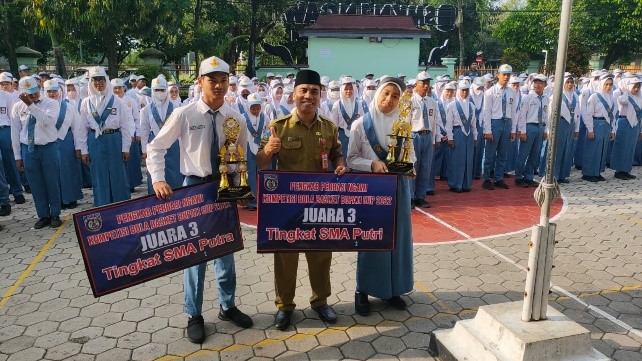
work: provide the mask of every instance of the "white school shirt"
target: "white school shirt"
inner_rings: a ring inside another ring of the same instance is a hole
[[[10,126],[11,122],[11,112],[14,101],[12,94],[5,91],[0,90],[0,126]]]
[[[548,131],[549,104],[550,102],[548,97],[544,94],[541,97],[541,103],[539,97],[534,91],[525,96],[522,100],[517,127],[517,131],[521,133],[526,133],[527,124],[530,123],[538,124],[539,122],[538,116],[540,108],[542,109],[542,124],[546,126]]]
[[[618,105],[620,117],[625,115],[631,127],[635,127],[639,122],[636,115],[635,108],[631,105],[629,100],[629,96],[634,100],[638,107],[638,108],[642,109],[642,95],[639,93],[635,96],[629,93],[622,95],[618,97]],[[640,129],[640,133],[642,133],[642,126]]]
[[[422,97],[414,91],[411,97],[411,103],[410,122],[412,127],[412,131],[416,132],[424,130],[428,130],[432,132],[432,136],[437,131],[439,116],[438,106],[436,101],[428,96]],[[428,119],[427,118],[428,128],[424,127],[423,110],[424,105],[426,108]]]
[[[259,135],[259,138],[261,138],[265,129],[269,126],[270,122],[268,118],[265,114],[261,113],[260,112],[259,116],[255,116],[248,112],[247,115],[253,128],[256,129]],[[243,119],[245,126],[246,124],[247,132],[248,146],[251,152],[256,155],[259,149],[259,144],[254,143],[254,136],[250,133],[250,129],[247,126],[247,122],[244,115]],[[264,118],[264,123],[262,129],[258,129],[260,117],[262,114]]]
[[[587,103],[586,112],[586,116],[584,120],[587,132],[593,132],[594,128],[593,123],[594,118],[599,117],[603,117],[610,124],[612,128],[611,132],[614,132],[613,128],[615,120],[615,114],[616,110],[615,106],[614,101],[611,96],[601,94],[607,103],[608,106],[613,106],[613,122],[611,122],[607,111],[602,104],[597,95],[599,93],[593,93],[589,98]]]
[[[127,113],[129,110],[126,105],[117,95],[113,94],[114,100],[112,107],[112,111],[104,123],[103,130],[110,129],[120,129],[120,133],[122,138],[122,152],[130,152],[131,140],[134,133],[134,127],[133,122]],[[80,115],[81,117],[81,122],[84,126],[85,131],[79,133],[79,135],[82,154],[88,154],[87,147],[87,136],[93,136],[97,138],[102,135],[100,127],[92,115],[89,103],[92,97],[88,97],[82,100]],[[95,132],[88,132],[91,128]]]
[[[461,126],[463,131],[463,124],[459,113],[456,104],[459,103],[467,120],[469,116],[469,110],[472,110],[472,117],[468,135],[472,133],[473,139],[477,139],[477,129],[476,124],[477,120],[475,114],[475,105],[469,99],[470,95],[467,99],[457,99],[449,103],[446,109],[446,127],[445,125],[448,140],[453,140],[453,128],[457,126]]]
[[[340,128],[346,130],[348,129],[348,125],[344,118],[340,109],[340,104],[341,100],[337,100],[334,104],[332,110],[332,116],[330,119]],[[363,115],[363,109],[360,100],[355,97],[354,103],[356,104],[356,111],[358,115],[357,119]],[[352,117],[354,113],[354,104],[350,110],[344,104],[344,108],[348,117]],[[349,137],[349,131],[345,134]]]
[[[211,161],[211,146],[213,138],[213,121],[209,106],[200,99],[195,102],[175,110],[152,142],[147,145],[147,166],[154,183],[165,180],[165,155],[169,147],[179,138],[180,147],[180,170],[183,175],[190,176],[206,177],[213,173]],[[244,117],[239,113],[233,110],[229,104],[225,103],[219,109],[216,118],[216,133],[218,137],[218,149],[215,150],[216,154],[225,143],[226,139],[223,130],[223,122],[229,118],[234,118],[240,125],[238,138],[236,143],[246,150],[247,144],[247,131]],[[235,166],[227,164],[230,173],[235,170]]]
[[[374,160],[380,160],[379,158],[372,148],[369,141],[363,126],[364,117],[360,117],[353,122],[350,132],[350,138],[346,160],[348,167],[357,170],[367,172],[371,172],[371,165]],[[410,147],[410,162],[414,164],[416,161],[416,156],[414,151],[414,147]],[[387,152],[388,148],[388,144],[381,144],[382,148]],[[399,153],[401,158],[403,150]]]
[[[36,118],[34,134],[34,145],[45,145],[57,141],[58,137],[58,132],[55,126],[60,108],[58,101],[46,97],[40,99],[37,104],[33,102],[29,107],[22,101],[16,102],[13,106],[11,116],[11,130],[12,146],[15,159],[18,160],[22,159],[20,147],[21,148],[20,144],[28,145],[28,121],[31,114]]]
[[[492,134],[491,121],[493,119],[499,119],[503,117],[502,108],[502,88],[499,84],[495,84],[484,92],[484,103],[483,110],[481,114],[484,134]],[[509,118],[514,124],[517,120],[515,116],[517,108],[517,96],[511,87],[507,84],[505,88],[506,90],[506,118]],[[514,129],[515,125],[511,123],[511,128]]]
[[[157,123],[152,114],[151,109],[151,103],[139,111],[140,117],[140,132],[139,134],[141,138],[141,149],[143,153],[147,153],[147,149],[149,141],[149,137],[150,133],[154,134],[155,136],[159,134],[160,128]],[[168,100],[163,103],[160,107],[158,102],[156,102],[158,113],[161,121],[165,120],[167,123],[167,113],[169,106],[170,101]],[[173,113],[178,108],[174,108]]]
[[[587,119],[586,114],[588,100],[593,93],[590,86],[587,86],[582,89],[579,97],[580,109],[580,115],[585,121],[586,117]]]
[[[574,132],[579,132],[580,122],[580,102],[579,98],[573,90],[571,93],[571,97],[569,98],[567,92],[563,90],[562,95],[562,103],[560,109],[560,116],[570,123],[574,120]],[[573,99],[575,97],[574,119],[571,119],[570,112],[568,108],[570,106],[572,107]],[[549,120],[551,115],[552,109],[552,99],[551,97],[549,108]],[[563,99],[566,99],[570,102],[568,107]],[[562,121],[562,119],[559,120]]]

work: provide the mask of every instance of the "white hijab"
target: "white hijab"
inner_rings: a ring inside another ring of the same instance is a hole
[[[392,133],[392,124],[398,120],[400,112],[399,107],[397,107],[389,113],[385,114],[380,111],[377,104],[377,100],[382,90],[388,85],[393,84],[400,90],[400,96],[404,94],[399,80],[395,78],[384,78],[377,89],[370,104],[370,112],[378,142],[386,152],[388,149],[388,135]]]
[[[110,80],[108,76],[105,76],[106,81],[105,88],[102,92],[98,92],[95,88],[93,84],[90,79],[88,88],[89,100],[90,104],[94,107],[98,114],[102,114],[107,105],[107,104],[113,93]]]

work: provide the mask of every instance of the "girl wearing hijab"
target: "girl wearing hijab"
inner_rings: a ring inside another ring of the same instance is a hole
[[[74,134],[78,134],[82,129],[80,123],[80,117],[74,106],[74,103],[68,101],[65,97],[63,85],[55,80],[49,80],[44,83],[44,90],[46,91],[47,97],[55,100],[60,104],[60,110],[55,125],[58,132],[58,149],[60,157],[60,178],[62,209],[69,209],[77,207],[77,201],[83,198],[80,153],[80,147],[76,145]]]
[[[246,121],[248,136],[247,135],[248,143],[246,153],[248,176],[248,182],[253,194],[257,195],[257,170],[258,172],[256,157],[261,141],[267,134],[266,130],[269,123],[266,116],[262,111],[262,98],[257,92],[249,95],[247,99],[248,105],[248,111],[243,115]],[[256,198],[246,206],[246,210],[254,211],[257,209],[256,204]]]
[[[596,92],[589,97],[585,114],[585,123],[587,130],[587,138],[584,149],[584,156],[582,168],[582,179],[592,182],[604,181],[605,180],[600,173],[604,171],[606,162],[608,145],[609,141],[614,139],[613,126],[615,122],[615,110],[616,102],[613,98],[612,94],[613,78],[611,74],[604,74],[600,79]]]
[[[365,113],[369,111],[368,106],[368,104],[371,104],[374,98],[374,92],[375,94],[377,88],[375,83],[373,80],[367,79],[363,82],[363,84],[364,88],[362,98],[362,102],[363,112]]]
[[[283,96],[283,84],[275,80],[271,81],[271,95],[267,105],[266,106],[264,112],[271,122],[276,119],[283,117],[286,113],[284,113],[280,107],[280,103]]]
[[[183,105],[181,101],[179,88],[178,87],[175,82],[168,82],[168,87],[169,99],[172,103],[175,109]]]
[[[287,115],[290,114],[295,107],[295,104],[293,96],[294,89],[290,86],[285,86],[283,90],[283,95],[280,102],[279,106],[280,110],[283,114],[283,115]]]
[[[580,103],[579,98],[575,91],[574,79],[570,73],[565,73],[562,97],[562,104],[560,110],[560,119],[557,132],[557,148],[555,164],[555,177],[559,183],[569,183],[570,172],[573,160],[574,148],[574,141],[578,139],[580,128]],[[544,176],[546,169],[547,147],[545,147],[540,165],[540,176]],[[549,120],[551,109],[549,105]]]
[[[413,261],[410,184],[407,176],[399,176],[397,194],[396,233],[396,249],[390,252],[382,251],[373,252],[363,251],[358,253],[356,277],[355,311],[364,317],[371,313],[368,295],[385,300],[391,307],[401,310],[406,309],[406,303],[400,296],[411,291],[413,287]],[[382,80],[370,106],[371,111],[358,119],[352,125],[347,160],[349,167],[361,171],[377,173],[385,173],[387,169],[384,161],[387,155],[389,142],[387,135],[391,133],[393,123],[399,119],[399,100],[405,85],[397,78],[387,77]],[[416,159],[414,150],[411,146],[410,162],[414,163]]]
[[[436,148],[434,153],[433,170],[430,180],[430,184],[429,189],[435,190],[435,177],[438,176],[442,179],[446,179],[448,171],[448,153],[449,155],[446,128],[446,109],[450,103],[455,100],[456,82],[450,82],[445,85],[438,102],[438,111],[439,115],[438,128],[438,134],[436,134]],[[442,138],[438,138],[440,134]]]
[[[477,120],[476,126],[478,135],[477,140],[477,145],[474,149],[473,162],[473,179],[480,179],[482,172],[482,165],[483,153],[485,146],[485,140],[483,136],[483,127],[480,120],[480,115],[483,109],[484,97],[484,79],[481,77],[476,77],[473,81],[472,90],[468,96],[475,106],[475,117]]]
[[[143,160],[147,158],[147,152],[148,144],[152,142],[172,113],[175,109],[174,103],[169,100],[167,92],[167,81],[163,78],[158,77],[152,80],[152,101],[140,111],[140,130]],[[180,153],[179,142],[177,139],[167,150],[165,157],[165,181],[174,189],[181,187],[183,185],[184,177],[180,171]],[[148,172],[147,179],[148,194],[155,194],[152,183],[150,174]]]
[[[78,78],[74,78],[65,81],[66,88],[67,90],[66,95],[66,99],[69,100],[69,105],[74,107],[79,115],[80,117],[80,110],[83,98],[81,95],[81,86]],[[90,171],[88,166],[81,161],[82,183],[82,188],[91,188],[92,184]]]
[[[332,119],[339,129],[339,139],[342,145],[342,150],[343,154],[347,154],[349,137],[351,129],[352,123],[361,116],[363,115],[363,109],[360,105],[361,102],[356,98],[355,93],[356,92],[354,80],[350,77],[345,77],[341,79],[340,95],[340,99],[334,103],[332,111]]]
[[[242,115],[249,111],[249,106],[246,98],[250,95],[252,86],[250,79],[246,77],[242,77],[239,82],[237,89],[236,96],[236,101],[235,103],[236,109]]]
[[[469,94],[471,83],[467,80],[463,80],[458,83],[459,93],[457,98],[448,105],[446,111],[446,130],[449,148],[448,183],[450,190],[457,193],[470,191],[472,185],[473,175],[473,155],[474,147],[477,146],[477,119],[475,115],[475,107],[470,99]]]
[[[129,161],[131,141],[134,131],[134,126],[127,113],[127,105],[118,97],[113,94],[109,79],[103,67],[92,67],[89,71],[89,96],[82,101],[80,114],[83,131],[79,133],[83,163],[90,165],[93,188],[94,206],[99,206],[130,199],[131,195],[125,171],[125,162]]]
[[[623,180],[633,179],[636,177],[630,173],[632,169],[635,150],[639,139],[642,139],[642,135],[640,123],[642,120],[642,94],[640,94],[640,90],[642,79],[635,77],[630,77],[626,82],[622,83],[620,89],[622,93],[617,99],[619,110],[619,117],[617,121],[617,128],[610,164],[612,169],[615,170],[615,178]]]
[[[112,90],[117,97],[121,99],[125,107],[123,108],[132,125],[134,132],[131,142],[130,149],[130,157],[125,165],[127,178],[130,190],[133,194],[135,187],[142,185],[141,157],[140,138],[140,124],[139,119],[140,107],[134,98],[126,95],[126,85],[122,79],[111,79]]]
[[[328,87],[327,100],[320,102],[320,110],[319,114],[329,119],[332,119],[332,111],[334,103],[340,99],[340,84],[336,81],[333,80],[328,83]]]

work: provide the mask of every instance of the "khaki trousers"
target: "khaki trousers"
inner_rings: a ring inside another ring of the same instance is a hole
[[[275,304],[279,310],[293,311],[296,307],[294,300],[297,278],[297,272],[299,257],[299,253],[274,253],[275,288],[276,297]],[[327,298],[331,295],[330,272],[330,268],[332,257],[332,252],[304,252],[307,261],[309,278],[312,291],[312,295],[310,298],[311,307],[316,307],[322,305],[327,304]]]

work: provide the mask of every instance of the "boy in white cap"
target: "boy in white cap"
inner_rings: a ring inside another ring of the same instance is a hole
[[[414,206],[418,207],[429,208],[430,204],[425,199],[426,194],[431,184],[430,179],[432,172],[435,142],[435,137],[438,127],[438,106],[436,101],[427,95],[430,88],[431,77],[427,72],[423,71],[416,76],[416,81],[413,93],[411,99],[412,104],[410,120],[414,137],[413,144],[416,157],[415,167],[416,177],[411,183],[411,200]]]
[[[20,87],[21,93],[19,97],[21,101],[14,104],[11,117],[11,130],[13,150],[17,169],[25,172],[31,188],[37,213],[39,219],[34,226],[35,229],[40,229],[50,225],[56,228],[62,224],[60,219],[61,205],[58,144],[57,146],[58,133],[56,123],[60,108],[58,102],[45,97],[41,99],[39,86],[33,77],[25,77],[20,80]]]
[[[125,171],[125,162],[129,160],[131,140],[134,133],[134,127],[130,118],[127,114],[127,105],[118,97],[114,95],[109,79],[103,67],[91,67],[89,71],[89,96],[82,101],[80,113],[84,131],[79,134],[83,163],[88,164],[91,172],[95,207],[130,199],[131,195]]]
[[[248,112],[243,114],[246,123],[248,135],[248,143],[246,153],[248,176],[248,182],[253,194],[257,194],[257,169],[256,155],[262,140],[265,136],[269,120],[262,111],[262,97],[257,93],[252,93],[247,98]],[[249,202],[245,209],[252,211],[256,210],[256,199]]]
[[[519,151],[519,142],[515,141],[509,146],[507,154],[507,158],[506,167],[504,171],[506,175],[515,171],[516,167],[517,156]],[[521,86],[521,79],[516,76],[512,75],[509,80],[509,84],[515,93],[517,102],[515,119],[519,119],[519,113],[521,106],[522,99],[522,95],[520,90]],[[513,122],[513,128],[510,133],[516,133],[517,122]]]
[[[25,65],[20,65],[18,69],[19,71],[19,76],[20,78],[25,77],[30,75],[29,72],[30,68]]]
[[[223,122],[232,119],[238,123],[240,129],[236,144],[246,149],[247,143],[247,135],[245,119],[229,105],[225,102],[224,98],[229,86],[229,65],[219,58],[214,56],[204,60],[200,65],[198,82],[204,92],[199,100],[175,110],[151,143],[147,147],[147,166],[150,173],[155,194],[160,199],[169,199],[173,193],[172,188],[165,178],[165,153],[179,139],[181,173],[185,175],[184,185],[198,184],[209,181],[218,182],[220,178],[219,169],[219,150],[227,141],[223,128]],[[220,308],[218,317],[223,320],[228,320],[243,328],[250,328],[253,323],[250,317],[241,312],[235,305],[236,277],[233,253],[213,260]],[[205,340],[204,320],[202,316],[202,307],[205,275],[207,264],[203,263],[184,270],[184,283],[185,311],[190,317],[187,324],[187,335],[190,342],[201,343]],[[229,170],[233,170],[232,165],[228,165]]]
[[[484,126],[485,150],[485,155],[483,167],[483,182],[482,187],[489,190],[495,189],[495,187],[506,189],[510,187],[504,182],[504,175],[506,164],[507,153],[511,142],[515,140],[515,134],[511,133],[516,112],[517,102],[517,98],[515,92],[507,85],[513,68],[507,64],[501,65],[497,76],[498,80],[497,84],[486,90],[484,97],[483,122]],[[491,182],[491,173],[494,169],[494,183]]]
[[[549,98],[544,94],[544,90],[547,80],[546,76],[542,74],[538,74],[533,79],[533,91],[524,97],[522,103],[522,107],[519,113],[517,129],[517,135],[520,143],[516,166],[516,175],[515,184],[520,187],[537,187],[539,184],[533,180],[534,173],[539,164],[542,144],[548,137],[549,111]]]

